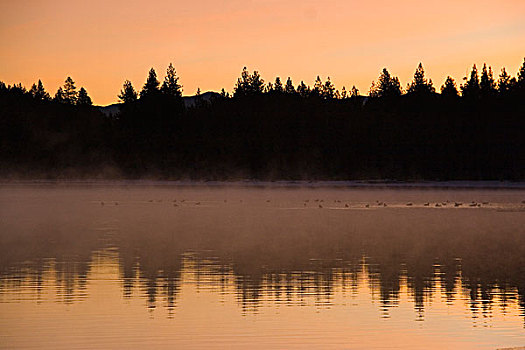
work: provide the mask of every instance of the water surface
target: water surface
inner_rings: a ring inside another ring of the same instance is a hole
[[[0,347],[12,349],[165,348],[353,348],[455,348],[490,349],[525,345],[525,193],[524,189],[443,188],[421,187],[267,186],[222,185],[94,183],[88,184],[5,184],[0,186]]]

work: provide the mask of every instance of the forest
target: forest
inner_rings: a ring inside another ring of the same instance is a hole
[[[244,67],[231,94],[225,91],[203,94],[198,90],[190,104],[182,94],[182,87],[173,65],[169,64],[162,84],[152,67],[141,90],[137,91],[129,80],[125,81],[119,94],[118,112],[109,114],[93,104],[86,88],[77,89],[72,77],[68,77],[52,98],[40,80],[28,90],[22,84],[8,85],[0,81],[0,177],[4,179],[158,179],[181,180],[396,180],[400,181],[497,180],[525,180],[525,60],[514,78],[503,68],[498,77],[485,63],[480,73],[475,64],[459,86],[450,75],[437,91],[420,62],[412,81],[403,88],[399,79],[384,68],[365,96],[356,88],[337,90],[329,78],[323,82],[318,76],[312,88],[302,81],[296,86],[290,77],[283,83],[279,76],[272,82],[266,82],[257,71],[251,73]]]

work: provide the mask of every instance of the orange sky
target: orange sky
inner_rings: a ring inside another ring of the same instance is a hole
[[[302,79],[311,86],[318,74],[323,80],[329,75],[338,88],[356,86],[365,94],[384,66],[399,77],[404,88],[411,79],[418,62],[422,61],[429,76],[438,87],[449,74],[459,82],[474,63],[481,65],[485,61],[492,66],[497,76],[503,65],[514,77],[525,56],[525,1],[521,0],[397,0],[323,0],[207,0],[193,1],[171,0],[146,1],[130,0],[53,1],[35,0],[1,0],[0,5],[0,80],[10,84],[21,82],[27,87],[40,78],[52,95],[68,75],[80,86],[85,86],[95,104],[105,105],[115,102],[125,79],[131,80],[137,90],[142,87],[150,67],[154,67],[162,80],[168,63],[173,62],[184,88],[184,95],[193,95],[198,87],[203,91],[225,89],[231,91],[244,65],[250,70],[259,70],[264,79],[273,81],[276,76],[291,76],[296,86]]]

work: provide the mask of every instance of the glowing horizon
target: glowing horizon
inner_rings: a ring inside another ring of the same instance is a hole
[[[438,90],[449,74],[459,85],[475,63],[479,68],[485,62],[492,67],[495,78],[505,66],[508,73],[515,77],[525,55],[525,2],[518,0],[468,0],[460,2],[445,0],[438,3],[409,0],[394,4],[386,0],[372,0],[367,2],[327,0],[321,3],[313,1],[241,0],[188,2],[161,0],[147,5],[120,0],[108,2],[100,0],[74,4],[64,0],[57,0],[50,4],[40,0],[0,3],[0,39],[3,44],[3,54],[0,58],[0,80],[8,84],[21,83],[28,88],[40,78],[51,96],[69,75],[78,87],[85,87],[96,105],[105,105],[117,102],[117,96],[125,79],[131,80],[136,90],[140,90],[151,67],[155,69],[161,82],[170,61],[174,64],[186,95],[193,95],[198,87],[203,91],[231,90],[245,65],[250,71],[258,70],[267,83],[279,75],[284,82],[289,75],[296,86],[302,81],[311,86],[318,74],[323,81],[329,76],[339,90],[344,85],[348,91],[354,84],[364,95],[368,92],[372,80],[376,80],[382,68],[387,67],[392,74],[399,77],[403,87],[410,81],[419,62],[423,63],[427,76]]]

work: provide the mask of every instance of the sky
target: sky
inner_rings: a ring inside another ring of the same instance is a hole
[[[72,77],[78,87],[84,86],[96,105],[114,104],[124,81],[129,78],[138,91],[144,83],[149,69],[153,66],[161,81],[170,62],[174,64],[186,95],[193,95],[199,87],[203,91],[231,91],[244,66],[250,71],[257,70],[267,82],[279,75],[284,82],[289,75],[297,86],[301,80],[312,86],[318,74],[324,80],[329,76],[338,89],[354,85],[365,95],[384,67],[400,78],[403,88],[411,80],[419,62],[423,63],[427,75],[438,89],[449,74],[460,84],[474,63],[481,67],[484,62],[493,67],[496,77],[503,66],[514,77],[525,56],[525,1],[521,0],[366,0],[202,0],[198,1],[176,0],[93,0],[89,1],[55,0],[0,0],[0,80],[8,84],[21,83],[27,87],[40,78],[52,96],[68,75]]]

